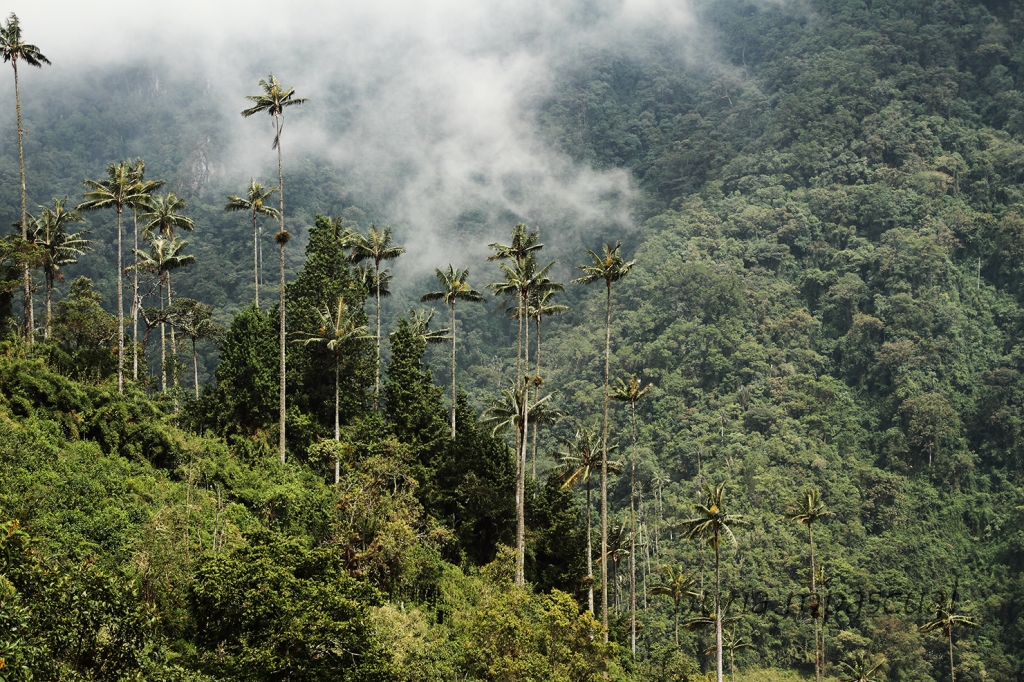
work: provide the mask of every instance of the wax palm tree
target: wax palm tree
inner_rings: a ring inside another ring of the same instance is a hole
[[[721,541],[724,535],[735,547],[736,540],[731,527],[740,527],[748,525],[742,516],[726,513],[724,505],[724,495],[725,483],[713,487],[705,483],[701,493],[701,501],[691,506],[697,515],[682,522],[682,527],[687,530],[687,538],[706,542],[715,551],[715,620],[716,642],[716,681],[722,682],[723,672],[723,646],[721,594],[720,557]]]
[[[275,235],[275,241],[280,247],[281,278],[279,312],[279,342],[280,364],[279,399],[279,456],[283,464],[286,457],[285,447],[286,436],[286,322],[284,256],[285,247],[291,239],[285,225],[283,169],[281,137],[283,126],[283,113],[286,108],[307,102],[306,98],[295,98],[293,89],[285,89],[271,72],[266,80],[260,78],[259,85],[262,89],[262,93],[245,97],[254,105],[240,113],[247,118],[259,113],[266,113],[274,118],[275,134],[272,149],[276,149],[278,154],[279,182],[278,188],[280,229]]]
[[[374,401],[375,410],[379,408],[381,335],[380,330],[381,302],[383,287],[389,279],[382,276],[381,264],[385,261],[393,260],[405,252],[404,247],[393,244],[391,228],[386,226],[382,231],[371,223],[366,234],[352,233],[350,261],[357,263],[367,260],[373,262],[373,277],[371,281],[374,287],[376,303],[376,367]]]
[[[951,682],[955,682],[955,673],[953,639],[953,627],[960,626],[972,628],[980,626],[977,621],[967,616],[958,613],[958,608],[956,590],[953,595],[944,601],[935,605],[935,617],[920,627],[920,632],[937,631],[941,630],[948,642],[951,673]]]
[[[563,488],[569,488],[583,482],[586,493],[588,606],[590,612],[594,614],[593,563],[591,510],[591,480],[595,471],[600,471],[601,461],[600,437],[585,426],[579,425],[571,439],[560,439],[562,447],[558,453],[563,471],[560,477],[563,481]],[[609,470],[621,469],[621,462],[609,462]]]
[[[33,243],[44,251],[42,266],[44,271],[46,287],[44,339],[50,339],[52,313],[51,310],[53,289],[57,280],[63,280],[61,268],[78,262],[78,257],[91,249],[92,241],[86,238],[92,233],[87,230],[72,233],[68,231],[68,224],[82,222],[83,218],[78,210],[67,210],[66,205],[68,198],[54,199],[53,208],[40,206],[40,217],[33,222]]]
[[[543,248],[544,244],[539,242],[539,231],[530,232],[524,223],[516,223],[512,230],[510,244],[493,243],[488,245],[493,252],[486,260],[491,261],[512,261],[515,270],[521,268],[529,261],[535,262],[536,252]],[[517,316],[519,327],[517,341],[517,363],[516,376],[522,375],[523,335],[523,329],[526,312],[524,307]],[[517,296],[521,292],[508,289],[504,295],[513,300],[517,306],[521,306],[521,302]],[[508,276],[507,269],[503,268],[506,272],[506,280]],[[490,289],[497,285],[489,285]]]
[[[152,239],[149,252],[141,251],[136,252],[137,263],[134,267],[144,269],[156,275],[158,284],[158,295],[161,311],[168,309],[172,303],[170,291],[170,272],[195,263],[195,256],[182,253],[189,243],[175,236],[169,239],[162,236],[157,236]],[[166,331],[166,316],[161,314],[161,389],[166,392],[167,384]],[[163,294],[167,290],[166,307]]]
[[[132,162],[130,171],[132,179],[136,186],[137,199],[131,203],[133,214],[133,254],[138,252],[140,233],[138,223],[139,209],[145,210],[148,206],[149,199],[153,192],[164,184],[164,181],[145,180],[145,163],[141,158],[137,158]],[[133,333],[132,337],[133,345],[132,361],[133,367],[133,381],[138,381],[139,352],[138,325],[140,312],[142,305],[139,288],[139,268],[135,266],[132,270],[133,289],[131,313],[132,319]]]
[[[818,521],[832,515],[820,498],[820,491],[816,489],[807,489],[801,496],[797,504],[787,507],[786,517],[808,527],[810,551],[810,570],[811,596],[814,601],[818,601],[814,552],[813,525]],[[819,635],[819,619],[816,611],[812,616],[814,623],[815,653],[815,673],[817,682],[821,681],[822,669],[821,652],[823,644]]]
[[[737,637],[735,626],[729,632],[725,637],[723,643],[723,649],[729,653],[731,675],[733,682],[735,682],[735,664],[734,655],[737,650],[753,648],[753,644],[741,637]],[[710,655],[715,651],[715,647],[710,647],[704,651],[705,655]]]
[[[180,212],[187,206],[186,202],[178,197],[172,191],[165,194],[154,196],[147,201],[145,207],[148,211],[140,216],[146,223],[143,228],[142,234],[145,239],[152,239],[156,233],[173,243],[178,230],[193,232],[195,228],[195,222]],[[177,366],[177,352],[175,330],[175,325],[170,326],[170,338],[172,378],[174,386],[178,387]],[[172,302],[173,289],[169,270],[165,277],[165,281],[169,307]]]
[[[118,340],[118,391],[123,394],[124,376],[124,321],[123,298],[123,275],[124,271],[123,254],[122,214],[126,206],[134,206],[145,200],[147,196],[143,188],[138,182],[131,162],[125,161],[108,165],[106,180],[99,181],[88,179],[83,181],[88,190],[83,194],[83,201],[76,210],[95,210],[112,208],[116,211],[117,233],[117,289],[118,305],[117,312],[119,333]]]
[[[617,242],[614,246],[605,244],[602,256],[588,250],[592,263],[588,265],[581,265],[576,268],[585,274],[572,283],[585,285],[598,281],[604,281],[606,288],[606,336],[603,421],[602,428],[602,438],[603,460],[607,459],[608,424],[610,361],[611,295],[612,284],[628,275],[635,261],[624,261],[620,253],[621,244]],[[607,468],[602,463],[601,492],[602,553],[607,552]],[[607,644],[608,623],[607,604],[607,567],[602,563],[602,623],[604,630],[604,640]]]
[[[506,301],[502,305],[512,302],[511,314],[519,320],[519,352],[522,356],[517,356],[517,372],[529,371],[529,336],[523,334],[524,322],[529,319],[529,297],[539,283],[548,280],[547,274],[553,266],[554,261],[538,271],[536,259],[528,253],[512,266],[501,262],[500,267],[505,277],[504,281],[491,283],[487,286],[498,296],[505,297]],[[528,422],[523,431],[523,441],[517,441],[517,451],[523,467],[522,474],[525,480],[525,470],[528,428]],[[541,382],[540,377],[528,378],[529,381],[538,387]],[[527,403],[530,394],[526,394]]]
[[[631,542],[635,542],[636,525],[635,516],[635,487],[637,430],[636,425],[636,403],[650,390],[651,384],[641,388],[641,383],[637,375],[633,374],[626,383],[619,377],[611,397],[616,401],[629,403],[631,413],[631,431],[632,435],[630,489],[630,519],[632,538]],[[635,544],[630,551],[631,646],[631,650],[634,656],[636,652],[636,593]]]
[[[199,398],[197,342],[205,340],[217,342],[224,336],[225,330],[223,326],[212,320],[212,308],[195,300],[184,298],[178,298],[172,305],[170,314],[172,325],[180,329],[191,342],[193,359],[195,398]]]
[[[532,384],[524,378],[512,383],[511,387],[503,390],[500,396],[491,399],[482,416],[481,425],[492,428],[492,434],[513,430],[518,436],[517,442],[524,442],[524,436],[531,414],[541,411],[551,399],[551,394],[543,396],[530,405],[529,400],[529,391]],[[525,582],[525,469],[524,462],[517,452],[517,469],[515,499],[516,513],[516,564],[515,583],[522,586]]]
[[[875,657],[871,656],[864,651],[860,651],[856,654],[850,656],[850,660],[842,662],[839,666],[839,682],[883,682],[885,676],[880,672],[887,662],[885,656]]]
[[[695,580],[680,566],[667,565],[661,567],[662,583],[650,587],[649,594],[666,596],[673,600],[674,625],[675,631],[675,645],[679,645],[679,614],[684,599],[701,599],[701,594],[694,590]]]
[[[274,192],[279,191],[277,187],[265,188],[252,177],[244,198],[236,195],[231,195],[227,197],[226,211],[246,211],[252,213],[254,242],[254,273],[255,303],[257,310],[259,306],[259,295],[260,273],[258,252],[259,248],[259,241],[258,218],[261,216],[273,218],[278,218],[278,211],[271,206],[267,204],[267,200]]]
[[[50,64],[49,60],[41,53],[37,46],[23,42],[19,19],[13,12],[0,29],[0,49],[4,62],[10,62],[14,71],[16,111],[21,191],[21,221],[22,239],[27,240],[30,225],[27,204],[26,178],[23,145],[24,132],[22,124],[18,68],[19,60],[30,66],[41,68],[43,64]],[[34,315],[31,294],[31,280],[29,266],[26,261],[23,267],[25,333],[28,343],[33,343],[34,325]]]
[[[340,443],[340,360],[343,351],[349,341],[368,338],[366,325],[360,325],[348,307],[343,296],[339,296],[334,309],[326,307],[317,311],[320,317],[320,327],[315,333],[299,332],[295,336],[303,337],[296,340],[304,345],[322,344],[333,354],[335,363],[335,383],[334,438],[336,443]],[[340,481],[340,460],[336,458],[334,470],[334,484]]]
[[[454,440],[456,433],[456,302],[460,300],[471,302],[481,302],[485,300],[482,294],[468,285],[469,269],[455,270],[452,265],[448,263],[447,270],[435,269],[436,278],[440,286],[440,290],[427,293],[421,296],[420,302],[441,301],[450,308],[450,326],[452,346],[451,356],[451,436]]]
[[[253,106],[242,111],[242,116],[247,118],[260,113],[266,113],[274,118],[275,134],[272,149],[276,149],[278,153],[279,179],[278,191],[279,195],[279,209],[280,231],[285,231],[284,212],[284,193],[283,170],[281,143],[281,135],[283,128],[283,112],[288,107],[303,104],[308,99],[294,97],[294,89],[285,89],[271,72],[266,80],[260,78],[259,85],[263,92],[257,95],[245,96],[248,101],[253,102]]]

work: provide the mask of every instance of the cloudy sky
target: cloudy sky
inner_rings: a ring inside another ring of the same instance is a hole
[[[388,191],[386,213],[424,247],[443,247],[438,236],[466,210],[481,210],[490,217],[513,214],[529,221],[548,220],[630,226],[635,183],[624,170],[581,168],[539,136],[533,107],[552,89],[560,69],[582,53],[607,50],[628,54],[656,44],[678,50],[681,57],[694,45],[695,23],[686,0],[428,0],[378,0],[374,2],[235,2],[189,0],[155,4],[101,0],[85,2],[33,0],[16,9],[29,41],[39,44],[55,65],[115,64],[126,59],[154,58],[206,79],[223,94],[225,112],[236,117],[244,95],[254,93],[257,78],[273,70],[286,86],[311,99],[300,122],[285,129],[285,152],[294,158],[313,153],[328,157],[340,168],[381,184],[396,184]],[[274,161],[264,148],[267,131],[258,125],[237,125],[226,166],[250,167]],[[344,92],[344,113],[323,104],[337,101]]]

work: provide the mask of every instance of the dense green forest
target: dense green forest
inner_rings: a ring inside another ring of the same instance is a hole
[[[230,128],[213,92],[160,74],[161,63],[77,72],[75,81],[40,85],[30,62],[18,63],[28,215],[24,217],[14,90],[0,132],[0,219],[15,227],[0,247],[0,680],[716,680],[1005,681],[1024,677],[1024,11],[1009,2],[836,0],[779,3],[715,0],[694,5],[704,52],[579,50],[533,113],[547,143],[586,167],[629,170],[639,186],[635,231],[603,227],[559,239],[558,228],[506,216],[485,259],[430,263],[435,275],[400,277],[408,233],[350,170],[288,153],[305,93],[264,82],[235,108],[283,114],[284,217],[275,168],[246,189],[251,170],[217,171]],[[134,276],[140,279],[140,332],[132,334]],[[36,27],[24,24],[24,40],[47,52]],[[30,274],[33,323],[23,303],[25,269]],[[8,19],[0,48],[7,55],[14,37]],[[449,227],[477,240],[481,227]]]

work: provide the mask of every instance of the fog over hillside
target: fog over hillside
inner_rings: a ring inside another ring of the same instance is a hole
[[[629,229],[634,221],[635,183],[628,173],[616,168],[597,169],[574,163],[538,133],[536,104],[549,94],[564,67],[582,54],[611,50],[630,56],[652,49],[684,62],[708,56],[687,3],[679,0],[636,0],[589,2],[458,2],[386,2],[338,6],[334,3],[184,3],[153,9],[112,1],[85,4],[42,1],[17,9],[28,39],[42,47],[54,65],[22,77],[28,102],[40,88],[73,82],[83,73],[154,65],[154,88],[164,70],[167,79],[184,79],[213,93],[224,123],[213,168],[236,182],[255,174],[270,178],[274,163],[268,119],[242,120],[245,95],[257,92],[257,80],[271,71],[309,103],[287,111],[284,138],[285,166],[294,166],[309,157],[325,160],[348,177],[358,179],[355,200],[403,231],[409,247],[425,254],[424,268],[455,243],[449,230],[460,221],[477,224],[474,253],[515,219],[550,228],[549,240],[561,229],[584,225]],[[14,112],[0,112],[5,122]]]

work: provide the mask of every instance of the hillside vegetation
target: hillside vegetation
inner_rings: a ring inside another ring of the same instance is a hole
[[[181,113],[213,96],[174,83],[146,91],[146,72],[91,75],[120,84],[106,100],[81,90],[22,92],[26,117],[36,118],[25,148],[31,197],[81,197],[81,180],[126,157],[145,156],[149,178],[164,174],[196,225],[188,263],[161,280],[159,268],[145,275],[147,333],[139,380],[132,379],[130,312],[124,390],[118,384],[114,211],[86,213],[93,250],[64,265],[44,339],[45,256],[38,240],[2,242],[5,337],[0,346],[0,680],[714,680],[719,643],[725,675],[755,680],[854,680],[1011,682],[1024,676],[1024,114],[1024,13],[1012,4],[966,0],[774,3],[715,0],[695,7],[709,57],[581,53],[536,112],[547,140],[583,165],[629,168],[640,184],[639,228],[601,243],[539,247],[529,226],[508,225],[494,263],[437,263],[437,280],[405,283],[388,304],[389,266],[413,255],[372,250],[401,243],[347,178],[318,159],[290,159],[284,134],[287,226],[301,238],[281,247],[287,324],[283,452],[281,435],[278,243],[265,239],[265,281],[254,306],[252,214],[223,212],[224,196],[240,192],[194,170],[214,163],[227,121]],[[6,145],[0,161],[0,216],[21,227],[18,154]],[[19,277],[27,262],[36,280],[36,335],[26,340]],[[607,449],[607,519],[601,519],[601,454]],[[439,301],[431,319],[411,292]]]

